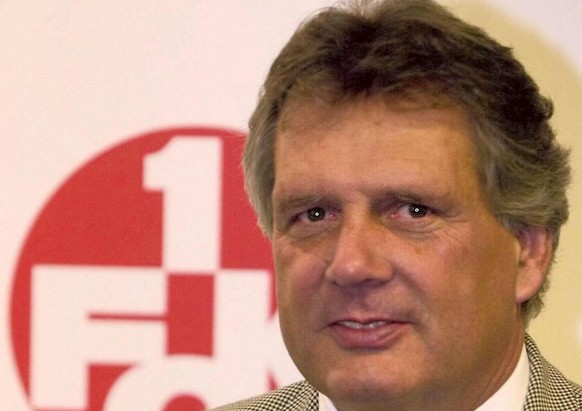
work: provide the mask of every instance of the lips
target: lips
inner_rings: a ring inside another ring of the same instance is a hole
[[[342,319],[331,323],[328,327],[334,339],[339,346],[345,349],[370,349],[375,350],[382,349],[386,349],[393,345],[405,330],[407,323],[396,321],[389,319],[370,319],[366,320],[352,319]]]
[[[388,324],[393,322],[391,321],[387,321],[383,320],[373,321],[362,323],[357,321],[347,320],[337,321],[338,325],[346,327],[352,329],[356,330],[375,329],[382,326]]]

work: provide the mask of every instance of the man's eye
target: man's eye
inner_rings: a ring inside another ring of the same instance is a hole
[[[326,212],[324,208],[320,207],[315,207],[308,210],[307,209],[306,215],[308,220],[312,222],[323,220],[325,218]]]
[[[407,205],[410,216],[414,218],[420,218],[424,217],[428,214],[429,210],[429,208],[425,206],[417,204],[410,204],[408,205]]]

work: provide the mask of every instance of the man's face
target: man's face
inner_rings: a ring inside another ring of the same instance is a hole
[[[470,124],[459,108],[422,108],[404,102],[388,104],[373,98],[330,108],[310,103],[287,111],[276,136],[273,243],[280,319],[285,343],[298,368],[315,387],[329,396],[340,409],[373,409],[399,404],[400,409],[430,404],[434,410],[477,405],[493,393],[511,373],[521,351],[523,328],[518,305],[535,291],[540,279],[524,278],[524,244],[499,224],[488,207],[476,173]]]

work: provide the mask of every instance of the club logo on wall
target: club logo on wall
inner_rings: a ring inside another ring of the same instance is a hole
[[[11,305],[11,325],[13,350],[22,384],[34,411],[78,410],[89,411],[155,411],[200,410],[264,391],[294,378],[296,372],[285,355],[280,338],[274,303],[272,264],[268,244],[258,228],[244,192],[239,160],[245,135],[234,131],[215,128],[180,128],[149,133],[129,140],[89,161],[61,186],[39,214],[22,249],[14,278]]]

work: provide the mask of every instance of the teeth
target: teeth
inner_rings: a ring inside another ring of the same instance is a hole
[[[340,321],[339,324],[348,328],[353,329],[359,330],[362,329],[372,329],[388,324],[388,321],[374,321],[367,323],[362,323],[354,321],[344,320],[345,321]]]

